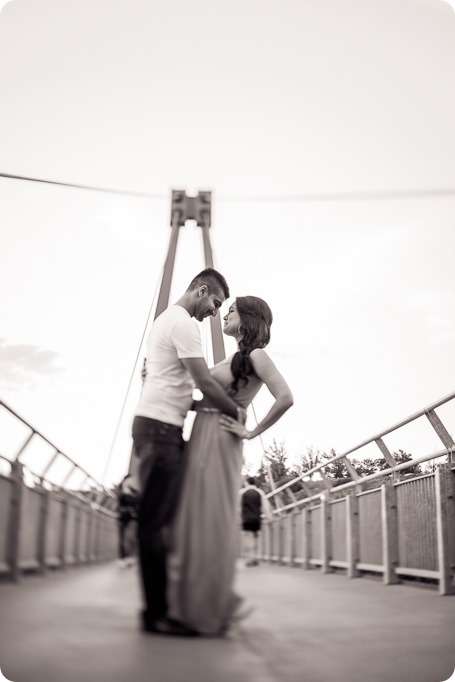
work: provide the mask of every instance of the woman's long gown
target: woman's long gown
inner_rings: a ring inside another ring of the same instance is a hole
[[[242,451],[242,440],[230,432],[224,431],[219,426],[220,412],[210,407],[210,403],[205,399],[199,404],[187,448],[187,467],[181,497],[172,530],[172,549],[168,559],[168,613],[170,617],[179,620],[202,634],[211,635],[221,633],[241,600],[233,591],[236,558],[238,553],[239,517],[239,493],[243,460]],[[243,407],[247,407],[262,384],[254,374],[246,386],[240,389],[234,398]],[[230,369],[231,357],[211,369],[212,376],[227,389],[233,379]]]

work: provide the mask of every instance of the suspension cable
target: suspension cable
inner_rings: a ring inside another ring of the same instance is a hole
[[[257,195],[218,195],[216,200],[228,202],[263,203],[285,203],[345,201],[369,201],[436,197],[455,196],[455,187],[446,187],[444,188],[436,188],[385,190],[360,191],[321,193],[306,193],[291,195],[267,195],[263,196]],[[101,187],[18,175],[0,172],[0,178],[17,180],[54,185],[120,195],[165,200],[167,195]]]
[[[364,191],[321,193],[314,193],[290,195],[269,195],[261,196],[235,195],[217,196],[217,199],[225,202],[266,203],[287,203],[345,201],[355,201],[364,200],[369,201],[384,200],[405,199],[433,197],[455,196],[455,188],[446,188],[418,189],[382,190]]]
[[[167,199],[167,196],[160,194],[142,192],[126,190],[107,188],[89,185],[69,183],[65,182],[45,179],[9,174],[0,172],[0,177],[8,179],[39,183],[66,187],[113,194],[118,195],[130,196],[143,198],[162,199]]]
[[[161,271],[161,275],[157,280],[157,284],[148,313],[146,321],[142,335],[137,352],[136,357],[122,406],[120,414],[106,462],[103,472],[102,481],[104,483],[108,467],[112,456],[118,433],[123,416],[133,380],[136,373],[140,354],[147,331],[152,313],[157,297],[159,285],[163,276],[164,266]]]

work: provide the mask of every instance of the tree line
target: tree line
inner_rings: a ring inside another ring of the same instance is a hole
[[[265,450],[259,470],[256,475],[257,485],[267,493],[272,490],[271,477],[276,488],[310,471],[319,465],[328,462],[337,455],[334,449],[323,451],[310,447],[291,462],[288,452],[284,443],[277,443],[274,439],[271,445]],[[281,493],[282,502],[286,504],[296,499],[308,496],[309,491],[320,492],[326,485],[318,473],[310,473],[304,482],[298,480]],[[331,488],[352,481],[352,477],[343,458],[324,466],[322,473]],[[367,457],[363,459],[349,457],[349,461],[356,471],[360,478],[389,469],[389,465],[383,456],[377,458]],[[423,464],[416,464],[405,469],[401,474],[405,477],[412,477],[435,471],[436,465],[433,461]],[[391,453],[398,465],[413,460],[412,454],[401,450]],[[375,486],[380,483],[375,480]]]

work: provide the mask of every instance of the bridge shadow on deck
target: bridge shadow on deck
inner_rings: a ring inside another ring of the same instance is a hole
[[[254,568],[239,567],[237,575],[238,590],[256,606],[255,612],[225,639],[201,639],[169,638],[141,633],[138,628],[140,593],[136,568],[123,571],[111,563],[52,573],[49,577],[28,576],[18,585],[3,582],[0,586],[0,668],[3,675],[14,682],[320,682],[440,682],[449,678],[455,669],[454,629],[455,621],[455,598],[439,596],[435,590],[405,585],[384,586],[378,581],[363,578],[350,580],[343,575],[266,565]]]

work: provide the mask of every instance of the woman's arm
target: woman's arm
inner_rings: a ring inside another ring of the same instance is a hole
[[[222,429],[233,433],[242,438],[249,440],[259,435],[276,423],[279,419],[293,404],[293,397],[289,387],[271,359],[263,349],[255,349],[251,352],[250,357],[255,373],[266,386],[275,399],[275,401],[268,412],[255,428],[249,431],[242,424],[228,416],[222,415],[220,419],[220,424]]]

